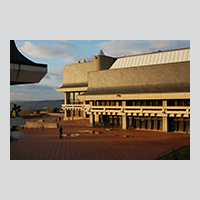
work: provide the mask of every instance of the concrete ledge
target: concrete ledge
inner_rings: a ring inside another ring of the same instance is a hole
[[[38,122],[26,121],[26,125],[20,127],[29,128],[58,128],[58,123],[52,122]]]
[[[86,119],[83,117],[64,117],[63,121],[64,120],[65,121],[69,120],[73,120]]]
[[[15,131],[11,131],[10,133],[10,137],[11,135],[12,139],[20,139],[25,138],[25,133],[24,135],[23,131],[19,130]]]
[[[10,148],[13,148],[17,146],[18,140],[14,140],[10,141]]]
[[[26,125],[24,124],[26,124],[25,120],[21,117],[14,117],[10,118],[10,126]]]
[[[50,116],[60,117],[64,117],[64,113],[44,113]]]

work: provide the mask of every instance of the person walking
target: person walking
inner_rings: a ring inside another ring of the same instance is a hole
[[[59,133],[60,139],[62,139],[62,133],[63,129],[60,125],[59,131],[60,135]]]

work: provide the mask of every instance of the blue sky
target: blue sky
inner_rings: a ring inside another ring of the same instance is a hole
[[[63,99],[64,97],[63,93],[59,93],[55,90],[61,86],[62,86],[63,73],[63,65],[74,63],[78,60],[93,60],[94,55],[98,54],[99,50],[102,49],[106,55],[116,57],[124,55],[131,55],[150,52],[154,50],[165,50],[188,47],[190,46],[190,40],[15,40],[16,45],[21,53],[31,60],[38,63],[43,63],[48,65],[48,72],[46,76],[39,82],[41,83],[22,85],[10,86],[10,100],[50,100]]]

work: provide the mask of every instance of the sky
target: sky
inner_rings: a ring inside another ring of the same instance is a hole
[[[29,59],[33,61],[33,62],[47,64],[48,66],[48,72],[42,80],[38,83],[34,84],[30,84],[10,86],[10,101],[19,101],[17,100],[26,101],[31,100],[35,101],[40,100],[56,100],[65,98],[63,93],[57,93],[56,88],[62,87],[63,79],[63,65],[75,63],[77,60],[81,60],[83,59],[93,61],[93,56],[98,54],[98,52],[102,49],[105,55],[116,57],[126,55],[132,55],[151,52],[155,50],[166,50],[190,47],[190,40],[15,40],[16,45],[20,52]]]

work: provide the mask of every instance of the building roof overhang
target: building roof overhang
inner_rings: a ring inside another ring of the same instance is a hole
[[[37,83],[46,75],[47,71],[47,65],[45,64],[36,63],[28,59],[20,53],[15,44],[14,40],[10,40],[10,85],[24,84],[33,83]]]
[[[190,92],[173,92],[169,93],[144,93],[126,94],[120,94],[122,93],[116,94],[108,94],[86,95],[82,94],[77,97],[80,101],[99,100],[118,100],[116,101],[125,100],[147,100],[152,99],[150,100],[157,99],[164,99],[162,100],[169,99],[190,99]]]
[[[87,84],[83,83],[84,84],[79,83],[81,84],[74,84],[68,85],[64,85],[59,88],[56,89],[58,93],[59,92],[83,92],[87,91],[88,87]]]

